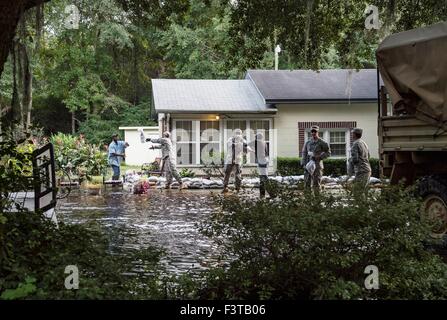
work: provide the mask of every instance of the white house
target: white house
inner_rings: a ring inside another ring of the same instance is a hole
[[[330,143],[333,158],[346,158],[352,141],[350,130],[355,127],[364,128],[364,139],[370,147],[372,157],[378,157],[377,117],[377,84],[378,78],[376,69],[365,69],[357,71],[339,70],[322,70],[318,72],[307,70],[280,71],[266,70],[249,70],[243,80],[210,80],[152,79],[154,107],[159,117],[160,132],[167,130],[172,131],[173,140],[176,150],[178,167],[200,167],[210,150],[215,154],[225,152],[227,140],[236,128],[242,129],[248,142],[252,141],[256,132],[263,131],[269,144],[270,158],[300,156],[300,152],[309,135],[309,130],[313,124],[319,124],[323,138]],[[247,159],[246,167],[254,166],[254,156],[250,155]],[[274,170],[274,161],[270,170]]]
[[[159,150],[153,150],[149,149],[150,145],[146,143],[141,143],[140,136],[138,129],[143,129],[147,138],[154,138],[159,137],[159,126],[153,127],[119,127],[120,130],[124,130],[124,141],[129,142],[129,147],[125,150],[126,156],[126,165],[141,165],[144,163],[152,163],[156,158],[161,156]]]

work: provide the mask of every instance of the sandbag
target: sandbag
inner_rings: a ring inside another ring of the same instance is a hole
[[[306,169],[309,174],[312,175],[314,174],[316,168],[316,164],[314,160],[310,160],[306,165]]]

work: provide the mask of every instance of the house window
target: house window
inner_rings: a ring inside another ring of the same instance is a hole
[[[200,164],[213,163],[219,163],[221,158],[220,151],[220,142],[219,121],[200,121]]]
[[[176,156],[178,165],[194,165],[208,163],[214,160],[216,163],[220,158],[220,144],[219,121],[180,120],[175,120]]]
[[[344,131],[330,131],[329,134],[329,139],[330,143],[331,153],[333,157],[346,157],[346,132]]]
[[[241,129],[245,139],[246,137],[247,121],[245,120],[229,120],[227,121],[226,122],[226,126],[227,136],[229,137],[233,136],[235,128],[236,129]]]
[[[343,130],[337,129],[320,129],[319,136],[324,140],[329,143],[331,151],[331,157],[340,158],[345,158],[347,155],[347,142],[349,139],[349,130],[341,129]],[[311,134],[310,129],[307,129],[305,137],[306,137],[305,141],[311,140]]]
[[[182,165],[188,165],[195,164],[197,159],[196,155],[196,151],[197,135],[195,121],[176,121],[176,152],[177,164]]]
[[[250,120],[227,120],[220,122],[217,120],[209,120],[205,121],[195,120],[174,120],[174,133],[176,153],[176,161],[178,165],[197,165],[211,163],[221,163],[222,159],[222,151],[226,151],[228,139],[233,135],[235,129],[242,129],[244,138],[254,149],[254,142],[256,133],[262,132],[266,141],[268,150],[270,150],[272,136],[271,129],[272,124],[271,120],[259,119],[261,120],[252,119]],[[255,155],[249,152],[244,158],[244,163],[255,164]],[[221,131],[221,122],[225,129],[223,133]],[[222,144],[222,139],[224,139],[224,149],[221,148]]]
[[[260,132],[264,134],[264,138],[266,142],[268,151],[270,154],[271,138],[271,120],[261,119],[253,119],[249,120],[226,120],[225,141],[225,152],[227,147],[226,143],[230,137],[232,137],[235,129],[241,129],[243,132],[243,136],[247,143],[254,149],[254,145],[255,137],[256,133]],[[255,164],[256,160],[255,153],[249,152],[244,158],[244,164]]]

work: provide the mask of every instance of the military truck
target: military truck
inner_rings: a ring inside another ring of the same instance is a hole
[[[376,53],[378,69],[379,105],[378,129],[381,170],[383,175],[390,178],[390,184],[403,183],[408,186],[416,183],[416,190],[424,198],[422,213],[440,222],[433,228],[433,236],[444,236],[447,232],[447,22],[390,35],[381,43]]]

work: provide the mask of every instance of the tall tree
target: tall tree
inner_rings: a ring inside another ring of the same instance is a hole
[[[267,38],[274,39],[294,56],[300,58],[302,68],[320,68],[325,57],[331,49],[335,48],[341,57],[340,61],[344,67],[362,67],[362,61],[374,61],[374,52],[380,40],[389,33],[406,30],[445,20],[447,16],[447,6],[445,1],[433,0],[305,0],[221,0],[232,5],[231,22],[232,27],[230,31],[238,46],[244,46],[244,39],[248,37],[259,40],[263,40]],[[376,5],[380,11],[380,17],[384,23],[384,27],[379,31],[365,29],[365,9],[369,5]]]
[[[17,0],[13,1],[5,0],[0,0],[0,77],[4,69],[4,65],[7,59],[11,49],[12,45],[12,41],[15,34],[18,23],[24,12],[29,9],[48,1],[50,0]]]

